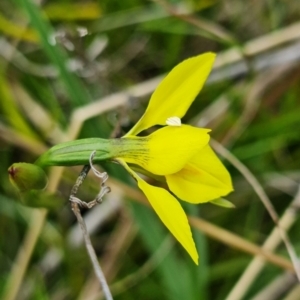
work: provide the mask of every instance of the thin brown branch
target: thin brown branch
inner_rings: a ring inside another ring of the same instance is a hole
[[[86,248],[89,256],[97,278],[101,286],[106,299],[107,300],[113,300],[110,290],[103,272],[99,263],[94,249],[91,242],[86,225],[82,217],[79,205],[81,205],[86,202],[83,202],[75,197],[77,193],[79,188],[85,179],[87,175],[91,168],[96,175],[101,178],[104,178],[101,185],[101,190],[106,190],[104,184],[107,177],[106,173],[102,174],[96,170],[94,168],[92,164],[92,159],[95,153],[96,152],[92,152],[90,160],[90,165],[85,165],[82,170],[76,181],[76,182],[71,191],[70,197],[69,199],[71,203],[72,210],[74,213],[81,228]],[[96,198],[93,203],[99,203],[100,198],[102,198],[105,194],[100,192]],[[95,206],[94,205],[90,206],[86,206],[89,208]]]
[[[82,230],[82,232],[84,239],[86,248],[91,261],[97,278],[98,278],[100,284],[101,284],[104,295],[107,300],[113,300],[111,293],[99,263],[94,249],[91,242],[86,226],[81,214],[80,209],[78,204],[74,202],[72,202],[72,211],[73,211]]]

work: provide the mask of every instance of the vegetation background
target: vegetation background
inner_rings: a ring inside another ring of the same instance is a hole
[[[192,223],[201,262],[197,268],[188,256],[170,236],[151,209],[144,205],[146,200],[125,171],[116,165],[104,163],[100,166],[110,174],[109,185],[113,189],[101,205],[84,213],[95,249],[108,280],[115,299],[166,299],[170,300],[187,299],[268,299],[300,300],[300,290],[287,250],[274,230],[275,225],[261,201],[268,195],[278,214],[296,252],[300,255],[300,222],[296,211],[299,203],[300,161],[300,22],[300,6],[298,0],[224,1],[205,0],[143,1],[139,0],[107,1],[61,1],[1,0],[0,5],[0,234],[0,298],[5,300],[20,299],[103,299],[81,238],[81,234],[67,200],[80,168],[52,168],[49,172],[48,192],[55,194],[62,206],[49,212],[27,208],[20,204],[18,195],[8,180],[7,169],[13,162],[32,162],[50,146],[66,140],[87,137],[105,137],[126,132],[142,115],[151,93],[164,74],[183,59],[208,51],[216,52],[218,56],[210,78],[183,121],[198,126],[212,128],[213,145],[222,157],[233,178],[235,192],[227,197],[236,205],[236,209],[226,209],[208,204],[183,206],[193,219]],[[91,175],[80,191],[80,199],[93,199],[99,188],[99,182]]]

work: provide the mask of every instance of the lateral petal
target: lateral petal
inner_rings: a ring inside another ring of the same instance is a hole
[[[176,173],[166,176],[167,183],[171,191],[182,200],[193,203],[200,203],[209,201],[226,195],[233,190],[230,174],[213,151],[209,145],[207,145],[194,156],[183,169]]]
[[[128,163],[136,164],[142,167],[146,170],[157,175],[165,175],[175,173],[182,169],[192,157],[202,149],[209,141],[208,129],[197,128],[187,125],[183,125],[179,127],[166,126],[145,137],[139,137],[131,136],[121,139],[129,145],[132,144],[138,145],[129,150],[120,152],[118,156]]]
[[[173,68],[170,73],[166,76],[158,86],[154,93],[153,93],[147,108],[144,114],[141,118],[135,125],[126,135],[136,135],[140,132],[155,125],[166,125],[166,120],[170,117],[183,117],[193,101],[202,88],[212,68],[215,58],[215,53],[206,53],[201,55],[187,59],[182,62]]]
[[[126,169],[137,181],[139,187],[143,192],[149,201],[155,211],[163,223],[189,254],[195,263],[198,265],[198,255],[192,235],[188,220],[186,215],[180,204],[175,197],[172,196],[169,192],[162,188],[156,187],[150,185],[141,178],[132,170],[129,167],[124,161],[118,160]]]

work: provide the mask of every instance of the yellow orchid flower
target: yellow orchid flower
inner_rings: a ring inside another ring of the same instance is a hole
[[[130,168],[127,163],[137,164],[153,174],[165,176],[169,189],[179,198],[188,202],[195,203],[207,202],[226,195],[233,190],[230,175],[208,144],[209,138],[207,133],[211,130],[197,128],[185,125],[181,125],[180,118],[184,116],[193,101],[203,86],[212,68],[215,57],[214,53],[207,53],[186,60],[175,67],[160,84],[151,97],[147,110],[142,117],[136,124],[123,138],[129,138],[154,125],[171,125],[158,130],[151,135],[148,142],[149,150],[146,154],[141,153],[129,158],[127,154],[117,159],[137,181],[139,187],[144,193],[155,211],[165,225],[191,256],[195,263],[198,264],[198,256],[186,215],[180,204],[174,196],[163,188],[153,186],[147,183]],[[155,135],[160,136],[154,139]]]
[[[180,120],[186,112],[204,84],[212,68],[215,57],[214,53],[208,53],[185,60],[175,67],[160,84],[152,95],[147,109],[139,121],[126,135],[119,139],[106,140],[98,138],[84,139],[60,144],[55,146],[41,156],[35,164],[42,166],[55,165],[72,165],[87,164],[91,152],[97,150],[93,162],[110,159],[119,163],[133,176],[155,211],[165,225],[191,256],[194,262],[198,265],[198,256],[187,217],[179,202],[173,194],[182,200],[192,203],[201,203],[210,201],[225,195],[233,190],[230,175],[208,144],[209,140],[208,129],[198,128],[182,124]],[[135,172],[137,165],[143,173],[165,178],[167,185],[172,193],[163,188],[151,185],[144,180]],[[165,126],[146,136],[136,136],[142,131],[156,125]]]

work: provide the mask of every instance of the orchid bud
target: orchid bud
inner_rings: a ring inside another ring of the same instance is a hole
[[[13,185],[17,187],[20,192],[25,192],[31,190],[40,190],[44,189],[47,185],[47,177],[43,169],[33,164],[25,163],[14,163],[8,170],[9,178]]]

